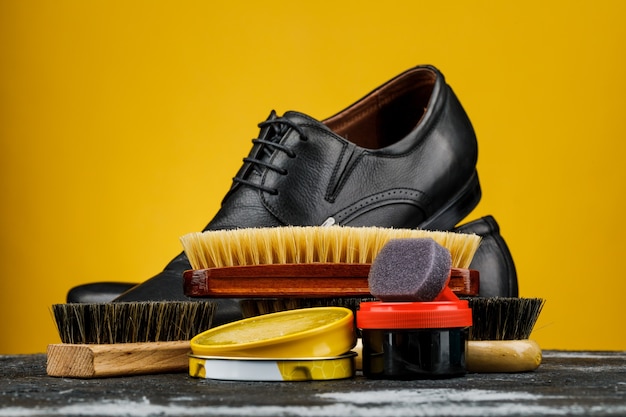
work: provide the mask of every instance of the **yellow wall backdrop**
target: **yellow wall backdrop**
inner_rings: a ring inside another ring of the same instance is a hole
[[[200,229],[211,219],[258,130],[256,126],[271,111],[299,110],[319,119],[330,116],[393,76],[417,64],[432,63],[442,70],[471,117],[479,138],[479,171],[484,197],[468,221],[490,213],[496,217],[516,261],[522,296],[542,296],[548,300],[533,336],[544,349],[626,350],[626,333],[622,265],[625,249],[626,155],[626,2],[616,1],[385,1],[248,1],[152,1],[8,0],[0,2],[0,269],[0,354],[44,352],[47,344],[59,341],[49,310],[52,303],[63,303],[70,287],[94,281],[142,281],[157,273],[180,249],[179,236]]]

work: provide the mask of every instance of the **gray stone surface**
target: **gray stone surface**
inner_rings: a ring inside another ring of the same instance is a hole
[[[437,380],[395,381],[368,380],[361,376],[349,380],[300,382],[230,382],[194,379],[185,374],[169,374],[86,380],[48,377],[45,371],[46,355],[0,356],[0,416],[77,416],[81,415],[122,416],[364,416],[386,417],[450,415],[455,416],[556,416],[569,415],[592,416],[626,416],[626,352],[552,352],[544,352],[544,362],[536,372],[517,374],[469,374],[460,378]]]

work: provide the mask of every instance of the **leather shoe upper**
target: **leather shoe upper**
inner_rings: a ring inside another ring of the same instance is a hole
[[[273,112],[267,120],[260,124],[261,132],[223,201],[221,209],[205,230],[245,227],[293,225],[319,225],[328,220],[343,225],[440,229],[445,230],[452,228],[475,207],[480,198],[480,189],[475,169],[477,158],[477,143],[470,121],[450,87],[445,83],[443,75],[433,67],[423,66],[411,69],[395,78],[336,115],[321,122],[301,113],[289,111],[280,118]]]

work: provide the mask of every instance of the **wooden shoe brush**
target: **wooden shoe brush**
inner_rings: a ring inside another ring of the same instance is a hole
[[[197,334],[210,328],[216,304],[209,301],[190,302],[180,301],[160,301],[156,302],[77,303],[57,304],[52,306],[52,311],[62,343],[50,344],[47,349],[47,372],[49,376],[86,378],[90,378],[158,373],[185,372],[188,368],[188,359],[187,355],[190,351],[190,339]]]
[[[495,297],[491,298],[483,297],[467,298],[472,312],[473,324],[470,329],[467,355],[466,359],[468,371],[473,372],[518,372],[533,371],[540,366],[542,359],[542,350],[536,341],[529,339],[533,329],[545,303],[544,299],[538,298]]]
[[[386,243],[393,239],[429,237],[448,249],[452,257],[452,272],[451,287],[461,295],[476,295],[478,291],[478,273],[467,269],[480,243],[481,237],[473,234],[406,229],[394,229],[375,227],[347,227],[341,226],[323,227],[311,226],[224,230],[188,234],[180,238],[193,269],[184,273],[184,290],[186,295],[196,297],[242,297],[241,305],[244,317],[296,308],[332,305],[347,307],[355,311],[361,300],[371,299],[366,282],[371,262]]]

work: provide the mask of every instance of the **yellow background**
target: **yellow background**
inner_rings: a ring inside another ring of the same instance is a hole
[[[626,349],[626,320],[621,259],[625,255],[626,113],[626,1],[431,2],[411,1],[248,1],[48,1],[8,0],[0,2],[0,190],[1,204],[0,353],[42,353],[48,343],[59,341],[49,310],[51,304],[64,302],[69,287],[104,280],[141,281],[157,273],[180,249],[179,236],[203,228],[212,217],[258,131],[256,125],[271,111],[299,110],[319,119],[330,116],[393,76],[417,64],[430,63],[440,68],[464,105],[477,130],[483,199],[468,220],[492,213],[497,219],[517,264],[522,296],[542,296],[548,301],[533,336],[546,349]]]

